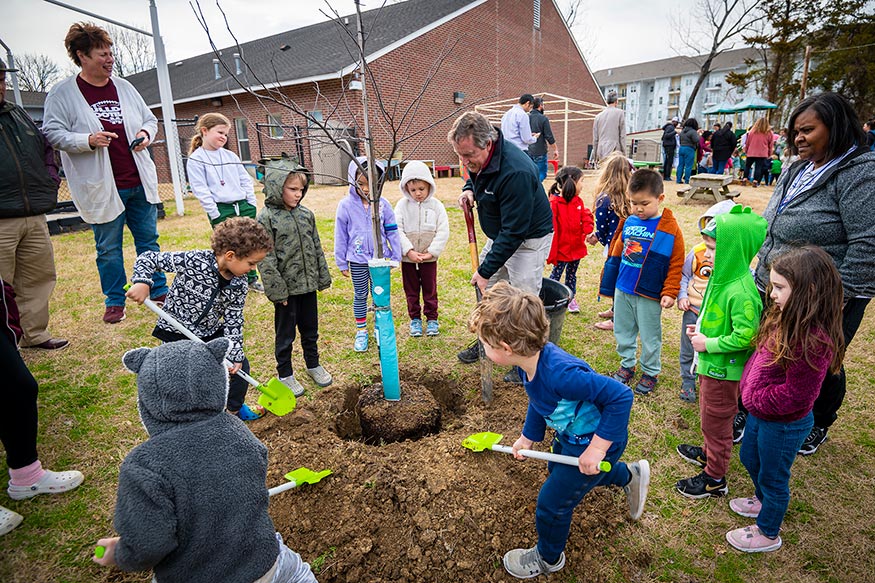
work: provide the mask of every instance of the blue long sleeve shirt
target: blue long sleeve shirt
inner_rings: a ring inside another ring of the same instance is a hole
[[[628,387],[619,382],[595,372],[585,361],[571,355],[552,343],[547,343],[541,352],[534,379],[529,381],[525,372],[519,369],[529,400],[529,404],[522,434],[533,441],[538,442],[543,440],[548,426],[555,430],[559,439],[571,444],[588,444],[594,434],[613,442],[626,440],[628,436],[628,424],[634,395]]]

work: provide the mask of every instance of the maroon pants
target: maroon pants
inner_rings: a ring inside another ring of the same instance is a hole
[[[438,320],[437,271],[437,261],[417,263],[402,262],[402,279],[408,307],[408,314],[411,320],[420,319],[423,310],[427,320]],[[420,289],[422,294],[424,309],[420,305]]]
[[[715,379],[704,375],[699,375],[700,387],[699,395],[701,426],[704,439],[704,448],[707,460],[705,471],[708,475],[716,479],[722,479],[726,474],[732,450],[733,419],[738,410],[737,406],[740,382]]]

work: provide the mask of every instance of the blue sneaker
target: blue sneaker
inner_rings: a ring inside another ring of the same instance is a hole
[[[409,327],[409,335],[412,337],[421,337],[423,334],[423,330],[422,321],[419,319],[411,320]]]
[[[427,320],[426,331],[427,336],[435,336],[439,335],[439,322],[436,320]]]
[[[367,330],[361,329],[356,332],[355,336],[354,345],[354,350],[357,352],[363,352],[367,351],[368,347],[369,339]]]

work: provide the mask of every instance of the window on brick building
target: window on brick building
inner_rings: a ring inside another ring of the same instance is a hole
[[[282,126],[282,121],[281,114],[267,114],[267,122],[269,126],[269,135],[271,138],[280,139],[284,137],[284,130]]]
[[[541,0],[533,0],[533,24],[535,29],[540,29],[541,19]]]
[[[234,119],[238,149],[238,155],[242,161],[251,161],[250,145],[249,144],[247,118],[236,118]]]

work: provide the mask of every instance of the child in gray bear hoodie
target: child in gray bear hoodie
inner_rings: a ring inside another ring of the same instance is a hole
[[[229,340],[221,338],[205,343],[182,341],[128,351],[123,358],[124,366],[137,374],[139,415],[150,438],[129,452],[120,469],[114,526],[120,536],[101,539],[96,543],[106,549],[102,557],[93,560],[102,565],[116,565],[124,571],[154,570],[154,582],[305,583],[316,582],[309,565],[283,543],[268,514],[268,493],[266,487],[267,449],[238,418],[224,412],[228,389],[228,370],[221,364],[229,349]]]

